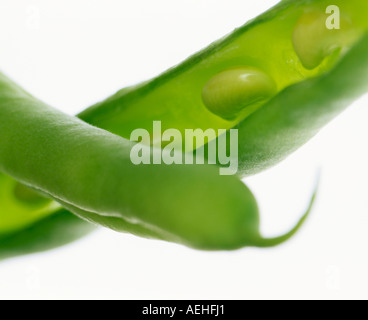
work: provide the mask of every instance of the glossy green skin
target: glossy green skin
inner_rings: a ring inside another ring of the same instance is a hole
[[[156,78],[141,85],[123,90],[115,95],[83,112],[80,117],[86,121],[123,137],[129,137],[131,131],[136,128],[144,128],[151,129],[153,120],[163,120],[163,128],[177,128],[181,130],[192,128],[232,128],[236,126],[239,130],[240,175],[245,176],[259,172],[279,162],[317,133],[319,129],[351,103],[356,98],[368,91],[366,75],[367,61],[367,38],[363,36],[350,53],[338,63],[341,57],[334,55],[329,58],[320,66],[313,70],[305,70],[293,49],[292,40],[292,31],[301,14],[310,8],[324,10],[331,2],[324,0],[283,1],[277,6],[177,67]],[[261,68],[269,73],[276,80],[279,90],[279,94],[262,106],[255,106],[259,109],[244,120],[240,118],[230,122],[215,116],[204,107],[201,97],[201,92],[205,83],[214,76],[225,69],[240,65],[248,65]],[[161,225],[159,235],[156,228],[131,224],[121,217],[109,217],[93,214],[86,209],[96,210],[87,206],[80,209],[79,199],[74,199],[70,209],[88,220],[116,229],[150,237],[170,240],[201,248],[215,248],[214,244],[206,246],[192,238],[189,242],[181,234],[177,240],[169,237]],[[350,14],[357,29],[364,32],[367,28],[368,2],[359,0],[337,0],[333,2]],[[55,197],[61,190],[53,190],[44,185],[44,191]],[[246,241],[240,239],[237,245],[222,245],[222,249],[246,245]],[[205,181],[206,177],[205,169],[198,180]],[[176,206],[167,204],[165,208],[176,211]],[[247,189],[237,182],[240,189],[247,194]],[[149,199],[155,200],[166,193],[161,193]],[[31,97],[18,88],[15,96],[20,93]],[[195,186],[199,183],[192,180],[187,185]],[[33,230],[37,230],[37,221],[33,221]],[[66,201],[70,202],[69,195],[63,194]],[[222,210],[222,216],[233,207]],[[55,154],[53,159],[59,163],[59,159]],[[11,233],[16,237],[16,227]],[[202,198],[208,198],[208,194],[202,194]],[[15,164],[9,162],[7,167],[11,167]],[[27,182],[23,177],[17,177],[22,181]],[[38,106],[40,102],[31,102]],[[53,169],[48,174],[55,174]],[[258,227],[254,224],[253,232]],[[318,77],[312,80],[306,80],[313,77]],[[67,182],[61,185],[66,188]],[[58,139],[55,144],[61,144]],[[16,176],[15,172],[9,172]]]

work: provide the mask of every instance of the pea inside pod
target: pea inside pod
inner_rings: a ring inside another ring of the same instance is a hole
[[[320,10],[312,10],[305,13],[298,20],[293,33],[293,42],[294,48],[304,67],[311,70],[316,68],[323,62],[325,58],[331,55],[335,52],[346,51],[348,47],[352,45],[357,38],[359,33],[353,28],[352,22],[343,16],[337,15],[338,22],[334,22],[337,24],[336,27],[328,25],[328,15]]]
[[[241,113],[244,118],[246,111],[249,115],[256,109],[255,103],[263,102],[277,93],[277,87],[273,79],[266,73],[259,69],[254,67],[245,66],[243,67],[235,67],[222,72],[211,78],[204,87],[202,93],[202,98],[205,105],[211,112],[225,119],[234,120]],[[251,108],[247,109],[250,105]]]

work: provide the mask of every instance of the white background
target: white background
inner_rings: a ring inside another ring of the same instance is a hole
[[[368,96],[353,105],[309,143],[280,165],[247,181],[259,200],[262,218],[262,233],[267,236],[277,235],[289,229],[303,212],[310,196],[318,168],[322,168],[322,184],[315,210],[302,231],[288,243],[274,249],[244,249],[236,252],[214,253],[198,252],[177,245],[141,239],[107,230],[101,230],[71,245],[46,253],[14,259],[0,264],[0,298],[110,298],[133,299],[201,299],[368,298],[368,255],[367,251],[368,237],[368,147],[367,142]],[[238,0],[138,0],[132,1],[110,0],[66,0],[60,1],[0,0],[0,68],[37,97],[72,115],[121,88],[154,76],[182,60],[275,4],[275,0],[250,1]]]

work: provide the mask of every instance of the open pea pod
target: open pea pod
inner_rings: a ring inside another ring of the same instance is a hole
[[[288,0],[280,4],[176,67],[156,78],[140,85],[122,90],[115,95],[79,114],[85,121],[126,138],[137,128],[144,128],[152,132],[152,121],[161,120],[163,129],[176,128],[183,132],[187,129],[239,129],[239,175],[254,174],[280,161],[307,141],[326,123],[367,90],[366,70],[367,66],[367,39],[365,35],[368,25],[366,18],[368,11],[368,2],[361,0],[334,0],[334,7],[330,7],[331,2],[323,0]],[[13,236],[23,229],[19,226],[32,224],[36,230],[38,224],[54,212],[50,203],[51,207],[26,219],[13,228]],[[75,211],[89,212],[88,219],[113,228],[116,224],[111,217],[107,221],[99,215],[95,216],[85,208],[75,207]],[[142,227],[120,218],[121,229],[138,234],[142,234]],[[157,233],[145,227],[143,233],[151,237],[158,237]],[[153,136],[152,143],[158,138]],[[336,14],[331,16],[325,12]]]
[[[368,2],[364,0],[337,0],[332,4],[327,0],[288,0],[281,3],[191,58],[154,79],[133,87],[125,89],[79,114],[83,120],[128,139],[134,129],[143,128],[150,132],[153,146],[160,138],[153,130],[152,121],[161,120],[163,130],[173,128],[180,130],[184,137],[186,129],[239,129],[239,175],[247,175],[259,172],[280,161],[311,138],[319,129],[366,91],[367,80],[364,72],[368,58],[365,46],[368,23]]]
[[[368,92],[368,35],[365,35],[332,70],[325,74],[288,87],[254,113],[237,125],[240,143],[238,152],[239,156],[235,161],[239,160],[238,174],[242,176],[248,176],[262,171],[280,162],[318,133],[320,129],[344,110],[356,99]],[[219,143],[214,140],[201,148],[201,152],[207,153],[212,144]],[[230,156],[231,141],[227,140],[227,145]]]

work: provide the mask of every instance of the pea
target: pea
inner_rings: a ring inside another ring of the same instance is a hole
[[[313,69],[319,66],[323,62],[325,58],[331,56],[336,51],[340,51],[346,49],[347,46],[351,45],[356,38],[352,23],[348,20],[343,18],[336,29],[329,29],[326,24],[327,18],[326,12],[318,11],[310,11],[302,15],[296,25],[293,34],[293,42],[294,48],[304,67],[308,69]]]
[[[237,67],[222,72],[212,77],[204,87],[202,93],[203,102],[209,110],[223,118],[232,120],[238,116],[241,111],[255,103],[265,101],[274,95],[277,92],[276,85],[271,77],[263,71],[253,67]]]

